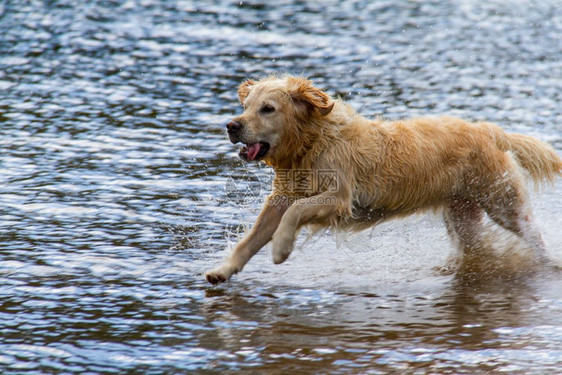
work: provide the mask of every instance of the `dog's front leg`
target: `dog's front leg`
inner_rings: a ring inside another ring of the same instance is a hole
[[[276,230],[284,214],[289,207],[288,200],[282,196],[278,196],[271,194],[266,200],[265,204],[254,225],[247,235],[236,245],[232,252],[223,264],[205,273],[206,280],[212,284],[216,284],[226,281],[235,273],[240,272],[249,259],[271,240],[273,234]]]
[[[345,214],[348,210],[348,206],[337,194],[329,192],[325,192],[318,195],[306,198],[302,198],[295,202],[286,212],[273,236],[272,243],[273,260],[275,264],[279,264],[285,261],[292,252],[298,231],[303,225],[311,223],[317,223],[326,226],[331,225],[331,220],[340,215]]]

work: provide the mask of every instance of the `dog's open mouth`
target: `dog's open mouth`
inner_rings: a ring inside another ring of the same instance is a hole
[[[244,146],[240,149],[239,156],[243,159],[253,161],[257,161],[261,159],[266,155],[270,148],[269,143],[265,142],[257,142],[252,144],[248,144]]]

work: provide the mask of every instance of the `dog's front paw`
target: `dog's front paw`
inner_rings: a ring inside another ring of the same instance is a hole
[[[233,274],[237,272],[236,268],[228,264],[224,264],[217,267],[205,273],[205,277],[208,282],[214,285],[224,282],[230,279]]]
[[[280,236],[274,236],[272,243],[272,252],[273,262],[276,264],[280,264],[284,262],[288,258],[291,253],[293,249],[294,244],[294,240],[291,238]]]

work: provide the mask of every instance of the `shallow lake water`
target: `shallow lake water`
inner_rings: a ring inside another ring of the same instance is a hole
[[[80,374],[129,373],[235,373],[278,374],[479,373],[541,374],[562,372],[562,272],[551,266],[524,273],[530,265],[510,251],[496,264],[486,260],[460,273],[446,269],[456,254],[439,217],[422,215],[387,223],[356,235],[326,233],[309,238],[302,236],[292,257],[281,266],[272,265],[269,248],[262,251],[231,282],[212,288],[201,274],[217,264],[256,216],[272,176],[267,166],[242,163],[223,132],[225,122],[240,111],[235,88],[244,79],[285,72],[312,77],[320,87],[351,102],[363,115],[392,118],[444,114],[497,122],[507,130],[528,134],[551,143],[562,155],[562,10],[556,2],[452,1],[204,1],[140,0],[95,2],[10,0],[0,3],[0,369],[3,374],[41,373]],[[532,195],[532,205],[552,262],[562,264],[562,183]]]

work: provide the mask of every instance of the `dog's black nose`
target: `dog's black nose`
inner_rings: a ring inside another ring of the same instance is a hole
[[[233,120],[231,120],[226,124],[227,132],[230,134],[234,134],[238,133],[241,129],[242,128],[242,124]]]

